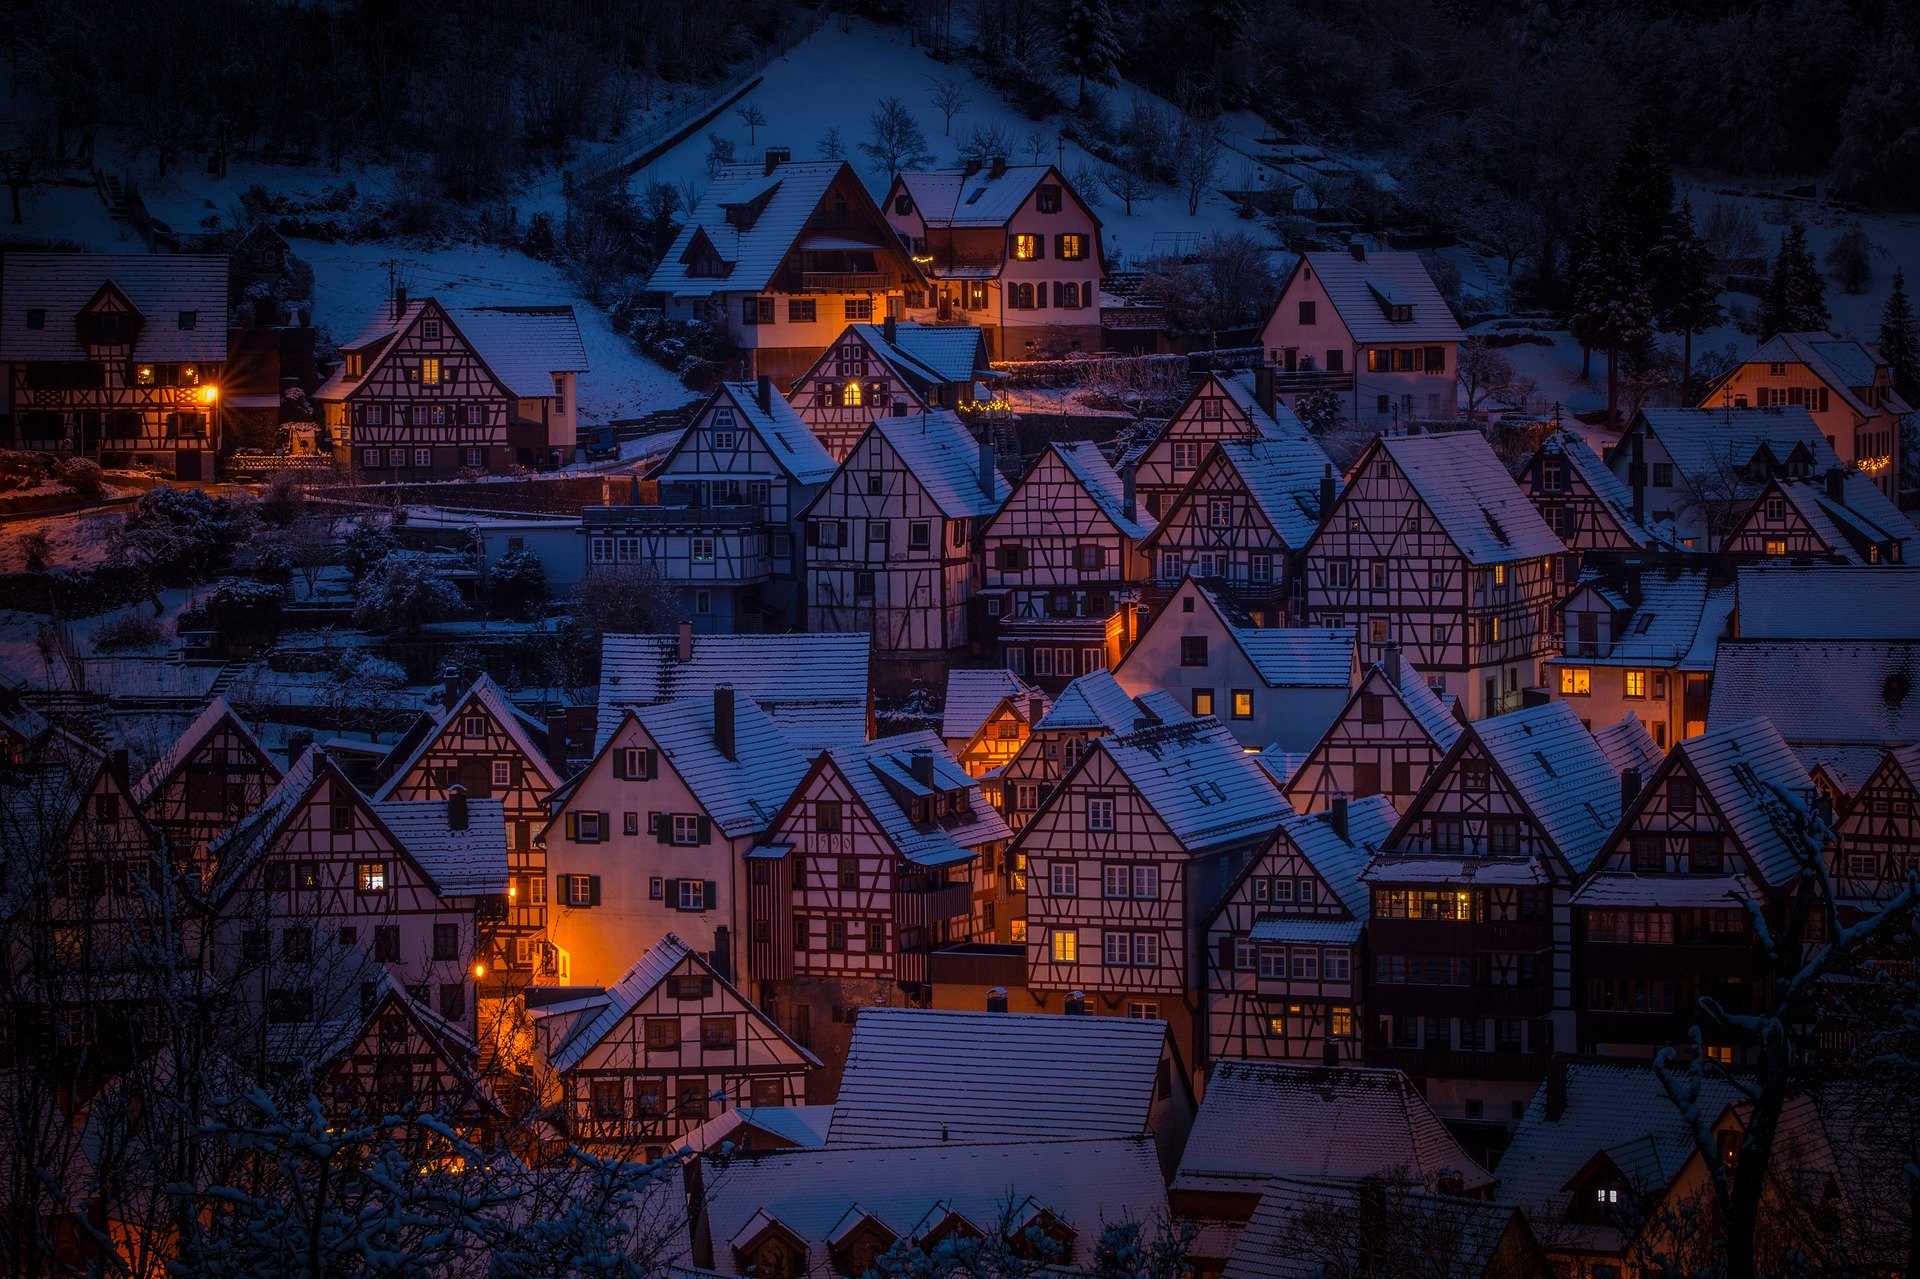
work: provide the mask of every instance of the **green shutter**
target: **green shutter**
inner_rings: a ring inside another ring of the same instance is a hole
[[[565,830],[566,838],[570,841],[578,842],[578,827],[577,814],[569,809],[565,814]]]
[[[712,910],[716,908],[717,896],[717,881],[703,881],[703,889],[702,906],[704,910]]]
[[[599,832],[599,842],[606,842],[610,837],[610,814],[602,811],[598,814]]]
[[[696,844],[702,846],[709,844],[711,835],[711,825],[710,818],[705,815],[699,815],[696,820]]]
[[[680,879],[670,878],[665,881],[665,899],[668,909],[679,910],[679,889]]]
[[[601,905],[601,876],[593,875],[589,877],[589,905],[596,906]]]

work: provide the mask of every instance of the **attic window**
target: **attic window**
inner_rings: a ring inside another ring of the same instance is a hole
[[[969,194],[964,202],[966,205],[971,205],[977,202],[985,193],[985,186],[978,187]]]
[[[30,330],[43,330],[45,326],[46,313],[43,308],[28,308],[25,312],[25,325]]]
[[[1225,796],[1224,790],[1215,782],[1208,779],[1191,784],[1190,788],[1195,796],[1202,804],[1211,805],[1224,801]]]
[[[1058,213],[1062,207],[1062,190],[1058,184],[1041,184],[1036,191],[1036,210],[1041,213]]]

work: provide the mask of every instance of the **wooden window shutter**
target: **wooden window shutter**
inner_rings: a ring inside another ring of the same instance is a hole
[[[598,815],[598,830],[596,842],[603,842],[608,839],[610,832],[610,813],[601,811]]]
[[[657,774],[657,751],[653,748],[646,748],[642,754],[642,779],[653,779]]]
[[[616,747],[613,751],[613,775],[616,780],[628,780],[626,773],[626,755],[624,749]]]
[[[701,815],[696,818],[696,844],[703,846],[710,843],[711,835],[711,822],[709,816]]]
[[[817,547],[819,543],[819,522],[808,520],[805,529],[805,544],[809,547]]]
[[[1234,938],[1230,935],[1219,938],[1217,963],[1222,972],[1229,972],[1233,970],[1234,948]]]
[[[658,843],[667,844],[672,841],[673,817],[671,813],[661,812],[652,815],[653,819],[653,832]]]
[[[570,841],[578,842],[578,822],[576,812],[570,810],[565,813],[565,836]]]
[[[717,881],[702,881],[702,905],[705,910],[715,910],[717,899]]]
[[[669,910],[680,910],[679,899],[679,890],[680,880],[676,878],[669,878],[665,880],[664,891],[664,899]]]
[[[1046,282],[1042,281],[1035,284],[1035,304],[1037,309],[1046,309],[1048,305],[1048,290]],[[1057,282],[1054,287],[1058,289]]]
[[[660,832],[662,814],[655,812],[649,812],[648,816],[647,833],[658,836]]]
[[[601,877],[597,875],[592,875],[587,878],[589,882],[588,905],[597,906],[601,904],[602,900]]]

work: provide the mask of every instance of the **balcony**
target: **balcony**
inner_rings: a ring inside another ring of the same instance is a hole
[[[891,277],[886,272],[841,272],[805,271],[800,273],[801,291],[812,293],[847,293],[884,292],[892,285]]]
[[[1546,1053],[1505,1051],[1477,1052],[1376,1047],[1367,1052],[1367,1065],[1397,1068],[1411,1077],[1507,1081],[1537,1081],[1545,1078],[1549,1057]]]
[[[930,977],[935,986],[943,985],[1015,988],[1027,985],[1026,946],[1017,944],[962,943],[935,950],[930,957]]]
[[[1369,925],[1370,943],[1377,954],[1420,953],[1466,954],[1486,951],[1545,952],[1552,946],[1552,928],[1549,922],[1527,923],[1473,923],[1436,920],[1413,920],[1391,919],[1375,916]]]
[[[1354,377],[1351,372],[1337,372],[1306,370],[1286,371],[1277,369],[1274,374],[1274,384],[1276,392],[1284,394],[1311,393],[1321,391],[1347,392],[1353,389]]]
[[[1384,1015],[1530,1018],[1544,1016],[1552,1011],[1552,991],[1549,987],[1400,985],[1376,983],[1370,989],[1369,1010]]]
[[[713,506],[671,506],[647,505],[588,507],[582,510],[583,524],[587,533],[617,534],[624,525],[651,529],[683,527],[705,529],[739,529],[771,524],[771,511],[768,506],[756,504]]]

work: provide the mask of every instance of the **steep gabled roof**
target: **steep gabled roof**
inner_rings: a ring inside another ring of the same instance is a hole
[[[1683,660],[1699,640],[1704,622],[1710,618],[1709,578],[1706,572],[1683,569],[1664,571],[1649,568],[1639,574],[1640,601],[1603,657],[1577,659],[1584,662],[1672,664]]]
[[[1920,624],[1915,623],[1914,604],[1920,597],[1920,564],[1865,566],[1816,564],[1762,563],[1738,567],[1735,583],[1739,634],[1742,639],[1907,639],[1920,634]]]
[[[1361,260],[1347,251],[1308,252],[1294,270],[1296,277],[1302,265],[1310,266],[1356,343],[1433,342],[1460,342],[1465,335],[1419,256],[1411,251],[1367,251]],[[1412,318],[1407,321],[1392,321],[1389,308],[1395,302],[1412,305]]]
[[[1139,701],[1128,695],[1113,677],[1111,671],[1103,668],[1077,677],[1068,684],[1035,728],[1052,731],[1095,730],[1110,733],[1128,733],[1142,726],[1142,720],[1162,710],[1179,712],[1171,721],[1161,714],[1161,722],[1175,722],[1189,718],[1189,714],[1174,701],[1167,707],[1148,706],[1145,694]]]
[[[1724,468],[1742,468],[1764,447],[1777,462],[1785,462],[1797,449],[1807,451],[1815,474],[1843,464],[1808,411],[1803,406],[1756,408],[1643,408],[1630,424],[1621,444],[1637,430],[1646,430],[1657,438],[1681,476],[1698,479],[1711,477]]]
[[[462,696],[435,718],[429,732],[402,740],[413,743],[410,752],[392,768],[376,797],[387,799],[434,744],[467,712],[470,705],[479,707],[505,732],[550,790],[563,781],[559,771],[547,757],[542,742],[545,730],[518,710],[491,677],[482,673]]]
[[[1349,627],[1232,627],[1230,632],[1267,687],[1349,687],[1353,681],[1357,629]]]
[[[1542,444],[1539,451],[1542,455],[1557,455],[1564,459],[1570,472],[1584,481],[1594,496],[1627,536],[1638,546],[1644,547],[1665,541],[1652,528],[1634,517],[1631,492],[1592,450],[1581,435],[1571,430],[1561,430],[1550,436]]]
[[[1126,509],[1124,482],[1093,441],[1056,442],[1048,446],[1080,484],[1103,514],[1125,536],[1136,541],[1144,539],[1151,531],[1151,524],[1138,518],[1138,512],[1130,516]]]
[[[130,357],[136,360],[199,363],[224,363],[228,354],[228,257],[223,254],[117,254],[9,251],[0,262],[0,361],[78,361],[88,356],[77,327],[78,316],[108,283],[120,293],[144,318]],[[45,312],[41,327],[28,328],[28,310]],[[180,328],[181,312],[194,313],[193,328]]]
[[[1781,332],[1762,343],[1742,364],[1716,380],[1708,387],[1702,399],[1708,401],[1739,367],[1778,363],[1802,365],[1823,382],[1857,416],[1863,419],[1874,416],[1875,410],[1861,399],[1856,389],[1873,385],[1878,355],[1861,343],[1820,332],[1789,333]],[[1889,411],[1897,413],[1906,411],[1904,407],[1895,409],[1890,406]]]
[[[862,633],[821,632],[802,634],[691,635],[689,661],[681,662],[677,634],[607,634],[602,641],[602,676],[599,692],[598,743],[603,744],[618,725],[625,708],[687,697],[710,697],[717,686],[731,683],[740,697],[754,699],[795,746],[807,751],[866,740],[870,686],[871,635]]]
[[[742,420],[757,436],[792,480],[803,485],[820,484],[831,478],[838,465],[786,399],[776,394],[771,396],[766,410],[761,408],[757,384],[752,382],[722,382],[714,389],[713,398],[727,400]],[[685,433],[656,469],[663,469],[684,444],[686,439]]]
[[[1269,829],[1289,810],[1272,778],[1217,719],[1210,717],[1100,738],[1094,749],[1102,751],[1190,854],[1241,841]]]
[[[303,802],[317,783],[323,769],[339,775],[320,748],[309,746],[290,766],[279,782],[265,797],[259,807],[228,830],[209,842],[209,851],[219,868],[219,875],[211,894],[217,901],[233,888],[257,855],[262,853],[293,811]]]
[[[1297,549],[1305,545],[1319,526],[1319,500],[1322,477],[1331,473],[1331,463],[1319,445],[1303,429],[1297,432],[1268,435],[1252,442],[1226,441],[1215,446],[1226,462],[1236,471],[1252,500],[1287,547]]]
[[[1389,684],[1397,689],[1401,703],[1444,753],[1458,738],[1464,727],[1457,713],[1457,699],[1454,695],[1436,690],[1410,662],[1402,661],[1398,685]],[[1384,667],[1380,667],[1383,678],[1388,674]]]
[[[1829,491],[1826,477],[1772,482],[1767,492],[1778,492],[1822,542],[1853,565],[1885,563],[1886,555],[1873,561],[1859,548],[1887,543],[1898,544],[1900,562],[1910,562],[1920,555],[1920,531],[1889,499],[1874,480],[1856,472],[1845,472],[1838,477],[1841,491],[1837,500]],[[1755,505],[1766,499],[1764,492]]]
[[[1067,191],[1072,189],[1050,164],[1009,165],[997,173],[990,167],[967,173],[955,171],[907,172],[899,174],[896,181],[907,189],[921,218],[930,227],[1001,227],[1011,219],[1050,173]]]
[[[1363,1238],[1356,1229],[1367,1210],[1360,1185],[1282,1176],[1271,1180],[1227,1261],[1221,1279],[1320,1279],[1329,1273],[1363,1273],[1376,1266],[1382,1274],[1446,1275],[1461,1279],[1483,1279],[1503,1272],[1493,1270],[1502,1242],[1518,1229],[1534,1251],[1535,1273],[1549,1273],[1549,1267],[1522,1214],[1512,1206],[1390,1185],[1377,1192],[1386,1200],[1377,1209],[1396,1225],[1380,1234],[1370,1255],[1362,1256]]]
[[[1649,778],[1666,753],[1655,741],[1645,725],[1632,711],[1622,719],[1593,733],[1595,741],[1615,773],[1622,774],[1629,768],[1637,768],[1643,781]]]
[[[511,394],[525,398],[542,398],[554,395],[553,375],[565,372],[586,373],[590,366],[572,305],[493,306],[447,307],[448,317]]]
[[[224,726],[237,735],[261,760],[272,777],[277,781],[279,770],[272,756],[223,697],[216,697],[206,705],[196,718],[155,761],[132,788],[132,801],[143,808],[216,730]]]
[[[108,763],[107,755],[75,736],[55,726],[35,742],[20,766],[8,769],[0,786],[0,872],[12,857],[28,858],[34,873],[0,874],[0,910],[4,910],[7,895],[25,890],[46,868],[49,859],[65,851],[72,828]]]
[[[1728,829],[1752,858],[1755,868],[1771,887],[1782,887],[1797,877],[1803,867],[1794,851],[1794,826],[1813,793],[1812,781],[1802,763],[1771,723],[1760,718],[1711,729],[1677,744],[1674,750],[1684,757]]]
[[[933,384],[970,384],[989,367],[983,331],[974,325],[930,325],[904,320],[895,322],[893,339],[888,341],[884,325],[856,324],[848,326],[881,358],[905,376],[920,381],[922,390]]]
[[[1265,1179],[1281,1175],[1350,1183],[1369,1177],[1408,1176],[1430,1188],[1445,1174],[1457,1175],[1468,1193],[1488,1189],[1496,1180],[1458,1144],[1405,1073],[1391,1068],[1306,1066],[1272,1061],[1220,1061],[1208,1078],[1206,1092],[1181,1158],[1174,1188],[1193,1179]]]
[[[1619,773],[1568,702],[1556,700],[1473,723],[1469,729],[1575,875],[1586,871],[1620,816]]]
[[[980,451],[971,433],[954,412],[944,410],[909,416],[883,415],[874,419],[869,429],[880,435],[946,518],[986,519],[1002,506],[1012,490],[996,468],[991,475],[991,494],[982,486]]]
[[[465,826],[452,825],[447,801],[375,801],[369,805],[403,851],[410,855],[441,893],[456,896],[505,894],[509,882],[509,862],[503,802],[496,799],[467,799]]]
[[[783,736],[769,717],[749,698],[736,698],[734,710],[734,749],[730,759],[715,740],[713,698],[684,698],[630,710],[721,833],[729,839],[748,837],[766,829],[807,771],[807,758]]]
[[[1474,565],[1487,565],[1564,554],[1565,544],[1547,525],[1477,429],[1379,438],[1373,446],[1385,452],[1406,478],[1451,542]]]
[[[1157,1071],[1170,1042],[1167,1024],[1150,1019],[900,1008],[862,1008],[855,1025],[828,1138],[828,1146],[931,1144],[946,1141],[1036,1141],[1080,1137],[1130,1137],[1145,1134],[1156,1095]]]
[[[975,669],[955,668],[948,672],[940,736],[947,741],[970,741],[1004,700],[1013,699],[1020,715],[1028,714],[1029,698],[1039,698],[1042,708],[1046,703],[1044,694],[1010,671],[1000,668]]]
[[[1279,820],[1279,828],[1325,883],[1353,918],[1364,922],[1370,915],[1370,894],[1359,879],[1371,857],[1380,850],[1399,819],[1388,796],[1374,795],[1350,802],[1348,809],[1346,838],[1342,838],[1333,827],[1330,810],[1308,815],[1290,813]]]
[[[956,864],[972,858],[981,846],[1010,839],[1013,835],[996,809],[986,802],[977,779],[967,775],[946,749],[937,732],[923,730],[878,739],[855,746],[834,747],[824,753],[850,785],[893,846],[905,860],[926,865]],[[935,792],[963,791],[970,793],[970,807],[964,815],[915,824],[902,801],[930,796]],[[932,791],[912,775],[912,758],[922,750],[930,756],[933,773]]]
[[[1755,718],[1767,718],[1797,750],[1838,746],[1898,746],[1920,740],[1920,638],[1901,640],[1723,640],[1719,645],[1708,712],[1710,730]]]

